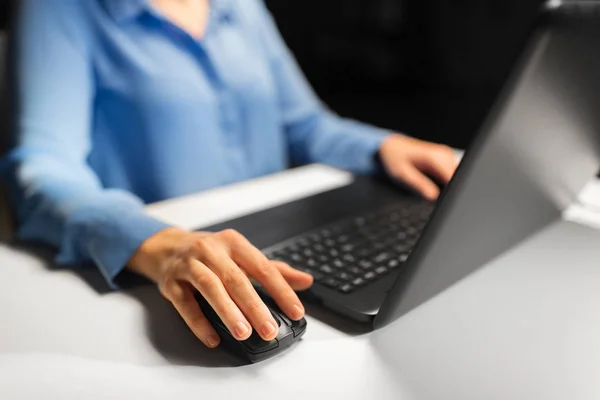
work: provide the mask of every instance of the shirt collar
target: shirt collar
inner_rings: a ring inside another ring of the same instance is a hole
[[[149,0],[103,0],[104,3],[109,14],[119,23],[135,18],[149,8]],[[211,14],[215,17],[217,21],[226,22],[230,22],[233,17],[233,9],[232,0],[210,0],[211,4]]]

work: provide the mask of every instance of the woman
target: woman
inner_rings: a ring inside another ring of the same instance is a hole
[[[153,280],[199,339],[210,348],[218,345],[220,338],[202,314],[193,296],[193,289],[201,292],[238,340],[246,339],[254,328],[267,341],[277,336],[277,325],[251,285],[248,275],[260,282],[290,318],[300,319],[305,311],[294,290],[304,290],[312,284],[312,277],[281,263],[269,261],[238,232],[192,233],[168,226],[147,216],[141,205],[283,170],[290,160],[297,163],[322,162],[365,174],[377,170],[376,154],[389,172],[433,200],[439,189],[426,175],[448,182],[457,164],[449,148],[424,142],[337,117],[322,107],[291,57],[264,5],[258,0],[24,0],[16,23],[17,54],[12,71],[18,71],[15,100],[17,104],[17,146],[10,155],[22,239],[44,241],[59,248],[58,262],[69,265],[92,260],[112,286],[125,268]]]

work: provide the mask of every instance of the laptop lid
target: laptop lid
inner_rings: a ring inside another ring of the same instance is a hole
[[[600,161],[600,19],[591,9],[570,4],[546,9],[511,79],[475,141],[465,155],[454,177],[442,195],[434,213],[400,276],[386,299],[374,321],[375,328],[383,326],[431,298],[542,228],[559,219],[563,210],[571,204],[583,187],[597,172]]]

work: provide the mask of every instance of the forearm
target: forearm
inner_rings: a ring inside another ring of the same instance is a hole
[[[360,173],[371,173],[377,170],[377,165],[374,160],[374,156],[380,148],[383,141],[391,132],[351,120],[340,118],[327,112],[322,112],[289,126],[288,134],[292,158],[299,163],[320,162]]]

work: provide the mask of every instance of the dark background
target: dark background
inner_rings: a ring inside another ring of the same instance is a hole
[[[2,30],[5,28],[8,21],[9,9],[9,4],[12,0],[0,0],[0,30]]]
[[[529,35],[536,15],[543,1],[539,0],[266,0],[286,41],[320,97],[335,111],[341,114],[425,139],[441,142],[462,148],[466,147],[481,124]]]

